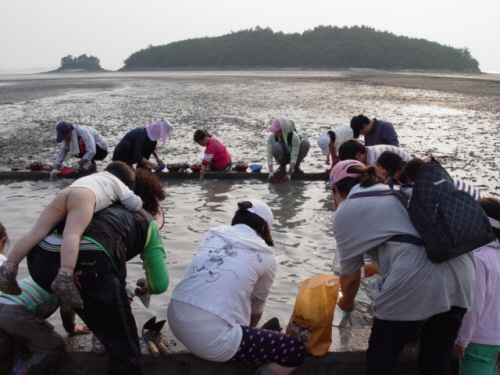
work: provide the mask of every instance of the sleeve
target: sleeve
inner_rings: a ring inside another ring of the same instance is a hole
[[[296,163],[298,156],[300,148],[300,138],[297,133],[293,132],[292,139],[291,151],[290,156],[290,163]]]
[[[61,146],[60,149],[57,154],[56,157],[54,164],[58,165],[62,165],[68,153],[67,141],[64,141]]]
[[[146,278],[148,285],[148,290],[150,294],[161,294],[167,290],[169,283],[169,273],[165,262],[166,256],[163,246],[163,243],[160,232],[154,220],[150,224],[148,231],[148,236],[144,250],[141,254],[141,258],[143,261],[143,268],[145,271]]]
[[[135,163],[139,163],[141,162],[143,158],[143,154],[142,153],[145,146],[146,139],[147,135],[145,128],[142,132],[137,132],[136,140],[134,144],[133,157],[133,162]]]
[[[116,182],[114,186],[116,195],[118,199],[123,205],[127,210],[135,212],[142,208],[142,200],[139,196],[135,195],[133,191],[128,188],[124,183],[117,178],[114,178],[115,182]]]
[[[275,139],[274,133],[273,133],[268,137],[267,146],[267,165],[273,165],[273,157],[272,150]]]
[[[204,156],[201,163],[206,166],[210,164],[216,152],[216,148],[214,142],[209,142],[205,149]]]
[[[271,287],[273,283],[275,277],[277,266],[276,260],[273,254],[272,259],[269,261],[269,265],[260,276],[258,280],[255,285],[251,295],[251,314],[258,314],[263,312],[267,299],[270,293]]]
[[[386,143],[394,146],[399,147],[398,135],[397,134],[392,124],[387,122],[385,127],[384,128],[382,136]]]
[[[60,312],[61,318],[63,325],[64,328],[67,333],[72,333],[76,325],[75,313],[71,307],[67,304],[65,304],[60,298]]]
[[[85,145],[86,151],[85,155],[83,155],[82,159],[88,160],[92,160],[96,153],[96,143],[95,139],[93,135],[89,129],[89,127],[79,126],[78,129],[79,131],[79,135],[82,139]]]
[[[485,303],[486,289],[486,282],[487,268],[483,260],[475,256],[476,266],[476,277],[473,298],[472,309],[466,313],[463,319],[462,324],[456,342],[460,347],[467,347],[471,341],[479,323]]]

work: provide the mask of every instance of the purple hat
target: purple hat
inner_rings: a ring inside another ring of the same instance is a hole
[[[68,123],[63,121],[64,122],[59,122],[56,126],[57,136],[56,141],[57,143],[61,143],[65,138],[68,133],[71,129],[71,124]]]

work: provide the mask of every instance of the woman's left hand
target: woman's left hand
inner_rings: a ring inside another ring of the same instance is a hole
[[[466,348],[462,347],[455,343],[451,354],[454,359],[456,359],[460,360],[465,358],[465,352]]]

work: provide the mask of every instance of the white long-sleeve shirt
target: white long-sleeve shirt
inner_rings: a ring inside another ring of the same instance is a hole
[[[85,144],[86,152],[82,159],[90,161],[95,156],[96,152],[96,145],[103,149],[107,151],[108,149],[107,141],[101,136],[99,132],[90,126],[84,125],[73,124],[74,131],[76,132],[77,136],[81,138]],[[61,165],[65,159],[69,151],[70,147],[70,142],[64,140],[58,153],[55,160],[54,164]]]
[[[476,265],[476,279],[473,300],[472,309],[465,314],[456,343],[462,347],[467,347],[471,342],[479,344],[492,345],[500,345],[500,248],[496,248],[491,246],[486,246],[474,252],[474,257]]]

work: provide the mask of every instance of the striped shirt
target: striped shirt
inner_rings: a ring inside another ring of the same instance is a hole
[[[460,180],[453,178],[453,180],[457,189],[460,190],[464,191],[470,194],[474,199],[475,200],[481,199],[482,195],[479,191],[479,190],[468,184]]]
[[[390,151],[396,153],[402,158],[405,163],[409,161],[413,158],[407,152],[400,148],[392,145],[379,144],[374,146],[367,146],[367,165],[374,165],[382,153],[386,151]]]
[[[59,306],[59,298],[56,294],[49,293],[38,285],[31,277],[19,281],[19,286],[22,290],[21,295],[13,295],[2,293],[0,293],[0,303],[4,302],[9,304],[22,305],[32,312],[38,317],[43,318],[47,318],[55,312]]]
[[[84,125],[73,124],[74,131],[76,131],[78,138],[81,138],[85,145],[86,152],[82,159],[88,160],[88,161],[92,160],[96,153],[96,145],[103,149],[107,151],[108,149],[107,141],[101,136],[99,132],[90,126]],[[69,151],[70,143],[66,141],[63,141],[60,149],[56,157],[54,164],[61,165],[65,159]]]

